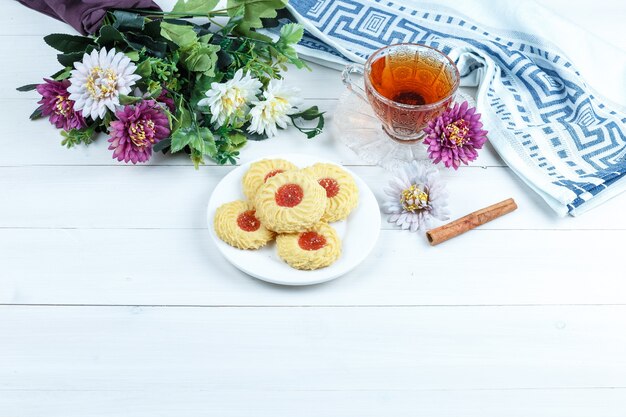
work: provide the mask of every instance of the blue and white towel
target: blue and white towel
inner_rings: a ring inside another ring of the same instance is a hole
[[[440,49],[457,62],[464,86],[478,86],[477,106],[489,131],[489,140],[506,163],[560,215],[577,215],[624,191],[626,184],[626,53],[593,37],[531,1],[501,0],[496,2],[476,0],[439,0],[436,5],[419,2],[374,0],[291,0],[289,9],[309,32],[301,44],[301,53],[312,60],[338,66],[349,60],[362,63],[370,53],[385,45],[402,42],[422,43]],[[463,7],[464,14],[449,8],[455,4]],[[506,30],[492,28],[506,26]]]

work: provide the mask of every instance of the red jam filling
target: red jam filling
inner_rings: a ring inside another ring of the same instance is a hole
[[[323,178],[318,181],[321,186],[325,188],[326,192],[327,198],[331,198],[336,196],[339,192],[340,188],[338,183],[335,179],[331,178]]]
[[[294,207],[298,205],[302,200],[304,196],[303,189],[299,185],[295,184],[285,184],[278,189],[275,194],[275,201],[278,206],[285,207]]]
[[[285,170],[278,169],[277,170],[273,170],[267,173],[265,177],[264,178],[264,183],[267,182],[268,179],[280,173],[283,173],[284,171]]]
[[[254,210],[249,210],[240,214],[237,218],[237,224],[239,228],[247,232],[253,232],[259,229],[261,225],[260,221],[256,218]]]
[[[314,231],[307,232],[301,233],[299,238],[298,243],[301,249],[308,251],[318,250],[322,248],[326,245],[326,238]]]

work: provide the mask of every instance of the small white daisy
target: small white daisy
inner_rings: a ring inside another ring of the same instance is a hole
[[[218,127],[224,125],[227,121],[240,120],[245,119],[249,109],[248,103],[255,99],[262,86],[261,82],[257,79],[252,77],[249,72],[244,75],[242,68],[235,72],[233,78],[223,83],[212,82],[211,89],[205,93],[206,97],[198,102],[198,106],[209,106],[212,116],[210,121]]]
[[[103,118],[107,110],[115,111],[119,103],[119,96],[131,93],[131,88],[141,77],[135,74],[136,67],[126,55],[113,49],[107,52],[106,48],[102,48],[99,52],[95,50],[89,54],[85,53],[82,62],[74,62],[75,70],[71,70],[70,86],[67,90],[70,94],[69,98],[75,102],[74,109],[81,110],[84,116],[89,116],[93,119]]]
[[[250,110],[251,122],[248,131],[260,134],[264,133],[269,137],[274,137],[277,133],[277,127],[286,128],[290,121],[289,115],[298,111],[296,107],[303,103],[297,88],[284,86],[282,80],[271,80],[267,88],[263,94],[266,100],[253,102],[254,107]]]
[[[383,190],[388,197],[382,206],[384,212],[390,215],[387,222],[395,223],[404,230],[415,231],[430,227],[432,218],[440,220],[447,220],[449,213],[447,209],[447,194],[445,190],[445,184],[440,177],[438,170],[431,165],[427,166],[423,163],[413,162],[404,165],[389,183],[389,187]]]

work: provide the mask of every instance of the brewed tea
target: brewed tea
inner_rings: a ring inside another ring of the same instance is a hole
[[[449,96],[454,87],[454,80],[445,73],[445,68],[440,61],[430,61],[413,57],[401,59],[392,55],[386,55],[374,61],[371,65],[370,79],[373,87],[383,96],[395,102],[411,105],[421,105],[435,103]]]
[[[348,65],[342,73],[343,82],[353,92],[369,103],[382,124],[383,129],[392,139],[405,143],[413,143],[421,139],[424,134],[423,130],[429,121],[441,114],[452,102],[460,81],[459,73],[454,63],[442,52],[428,46],[408,43],[386,46],[371,54],[364,66],[357,64]],[[365,79],[365,89],[351,81],[350,76],[352,72],[361,73]]]

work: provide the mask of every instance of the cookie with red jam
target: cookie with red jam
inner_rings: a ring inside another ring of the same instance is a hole
[[[270,178],[280,173],[292,170],[298,170],[297,166],[290,162],[282,159],[265,159],[252,163],[242,179],[243,192],[249,201],[254,201],[256,195],[259,188]]]
[[[281,234],[277,235],[277,242],[278,256],[293,268],[304,270],[314,270],[329,266],[337,260],[341,254],[341,242],[335,230],[329,225],[325,223],[319,223],[312,227],[299,233]]]
[[[319,184],[325,189],[326,195],[328,202],[325,212],[321,220],[327,222],[332,222],[345,219],[358,204],[359,192],[357,185],[352,176],[347,172],[337,165],[325,163],[317,163],[304,169],[303,171],[314,177]]]
[[[214,229],[218,237],[227,244],[240,249],[257,249],[265,245],[273,239],[276,234],[266,228],[258,218],[253,207],[249,202],[238,200],[221,205],[216,211],[214,219]]]
[[[263,224],[270,230],[281,233],[297,232],[311,227],[319,222],[326,209],[326,191],[313,177],[301,171],[288,171],[268,179],[258,190],[254,203],[257,211],[257,215]]]

